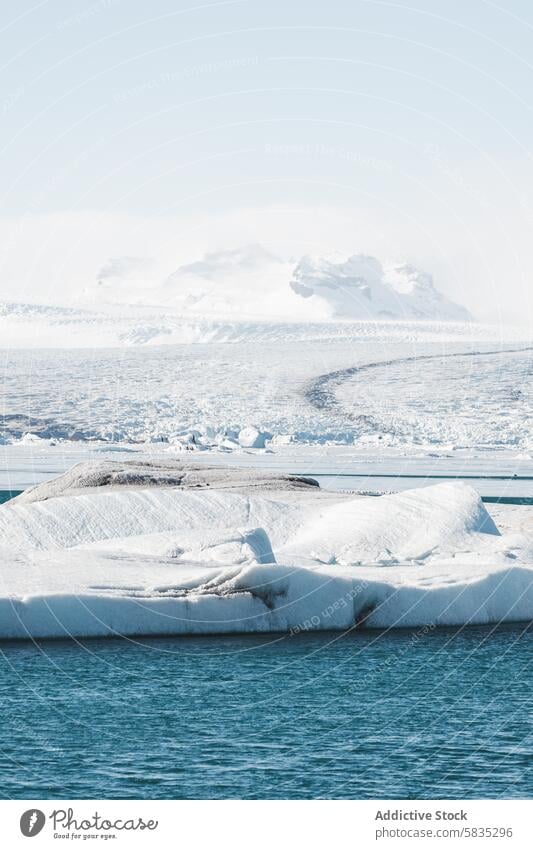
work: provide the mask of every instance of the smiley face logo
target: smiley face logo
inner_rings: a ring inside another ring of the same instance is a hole
[[[46,818],[44,813],[38,809],[29,809],[23,813],[20,819],[20,829],[23,835],[27,837],[33,837],[40,833],[45,824]]]

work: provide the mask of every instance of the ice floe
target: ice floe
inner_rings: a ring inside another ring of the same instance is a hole
[[[327,493],[310,484],[226,470],[198,469],[179,465],[123,463],[78,467],[66,475],[0,507],[0,638],[262,632],[488,623],[533,619],[533,541],[523,529],[500,532],[474,490],[464,484],[446,483],[374,499]]]

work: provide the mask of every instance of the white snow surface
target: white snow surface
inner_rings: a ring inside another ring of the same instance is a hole
[[[83,490],[67,488],[40,501],[15,500],[0,506],[0,637],[4,638],[262,632],[487,623],[533,619],[533,541],[526,528],[500,533],[475,491],[464,484],[446,483],[376,499],[328,493],[309,487],[291,491],[241,489],[105,486]]]

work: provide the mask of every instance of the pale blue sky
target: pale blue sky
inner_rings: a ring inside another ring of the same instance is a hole
[[[189,259],[206,247],[234,246],[241,239],[270,242],[285,252],[330,249],[376,252],[383,258],[413,260],[433,271],[442,288],[489,318],[527,316],[533,261],[530,237],[532,214],[533,5],[517,0],[495,3],[482,0],[415,0],[411,3],[344,0],[312,2],[240,0],[219,3],[124,0],[23,0],[3,7],[0,17],[1,119],[0,153],[5,291],[56,287],[62,271],[82,283],[110,253],[163,254],[169,263]],[[50,261],[61,239],[71,254],[59,268]]]

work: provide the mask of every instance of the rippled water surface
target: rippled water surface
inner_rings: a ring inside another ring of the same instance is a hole
[[[146,640],[140,643],[123,640],[5,644],[1,647],[0,707],[2,718],[0,749],[1,790],[3,798],[318,798],[423,798],[530,797],[533,793],[533,776],[530,667],[533,630],[518,626],[411,632],[232,637]]]

